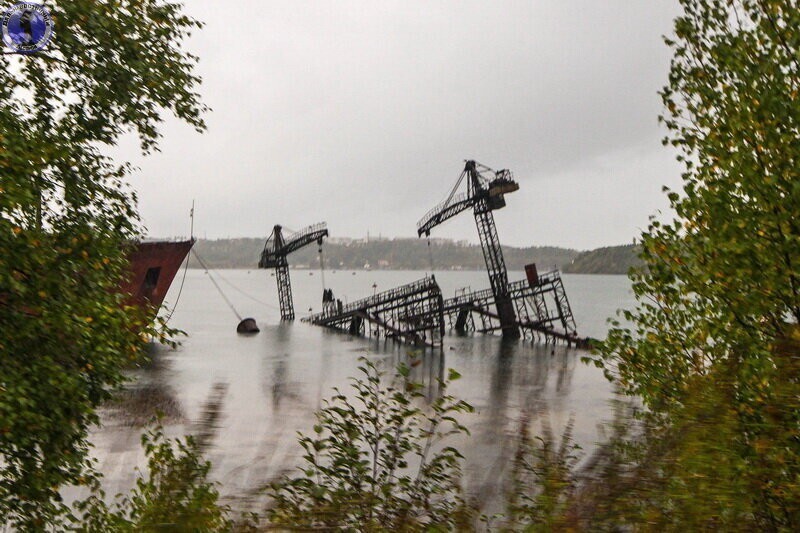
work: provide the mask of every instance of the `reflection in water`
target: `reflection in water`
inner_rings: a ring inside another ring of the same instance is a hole
[[[563,363],[558,366],[558,376],[556,384],[556,393],[562,400],[572,392],[571,384],[575,366],[579,359],[580,355],[574,355],[573,357],[569,357],[567,348],[563,346],[557,346],[551,353],[553,355],[562,359]]]
[[[399,362],[411,363],[411,378],[423,384],[428,402],[442,393],[438,384],[451,367],[463,375],[446,392],[473,405],[477,412],[462,419],[473,435],[449,442],[465,454],[464,483],[468,495],[501,493],[506,462],[512,455],[522,413],[531,412],[532,436],[538,431],[538,413],[547,413],[555,434],[560,434],[571,413],[575,413],[575,439],[589,454],[598,436],[597,425],[610,416],[611,389],[599,370],[579,363],[580,352],[559,346],[535,346],[525,342],[508,343],[495,336],[446,336],[444,352],[419,351],[382,340],[354,338],[298,322],[280,322],[277,310],[249,310],[250,301],[232,294],[234,306],[260,318],[261,335],[243,338],[232,331],[227,310],[211,305],[217,294],[201,271],[189,270],[181,303],[173,317],[173,325],[190,333],[179,350],[159,353],[153,368],[137,371],[135,386],[145,391],[142,395],[173,417],[166,429],[171,437],[198,430],[189,420],[206,421],[207,457],[213,464],[212,474],[228,503],[244,495],[255,495],[258,488],[297,466],[303,452],[297,442],[297,432],[312,432],[314,414],[335,386],[347,392],[351,378],[358,375],[359,357],[366,356],[390,377]],[[107,409],[103,414],[103,426],[91,435],[108,494],[130,489],[135,481],[134,467],[143,465],[140,440],[141,429],[120,425]],[[617,293],[609,279],[567,277],[568,289],[583,332],[600,338],[606,320],[620,304],[630,285],[620,282]],[[268,276],[247,276],[246,271],[229,271],[225,277],[262,300],[277,301],[276,286]],[[485,286],[485,272],[437,273],[437,280],[445,286]],[[306,284],[300,275],[293,286],[297,309],[305,309],[319,301],[318,279]],[[331,284],[337,294],[363,296],[372,291],[350,274],[332,277]],[[418,272],[372,272],[380,286],[392,287],[418,279]],[[127,412],[151,412],[151,407],[120,409]],[[580,307],[584,301],[595,301],[592,307]]]
[[[516,451],[522,423],[530,430],[532,421],[545,417],[560,420],[571,415],[565,412],[565,399],[572,393],[571,386],[578,353],[565,347],[539,346],[496,338],[475,339],[466,348],[482,359],[479,363],[491,374],[485,403],[476,404],[477,416],[465,422],[472,430],[473,437],[468,446],[468,467],[465,472],[467,489],[483,507],[484,511],[494,511],[506,489],[512,459]],[[483,352],[482,356],[473,352],[477,349]]]
[[[524,391],[524,397],[520,407],[529,416],[534,417],[552,408],[560,410],[565,398],[569,396],[572,392],[571,384],[578,356],[576,352],[564,346],[535,346],[533,354],[526,355],[524,362],[520,361],[519,367],[527,367],[524,372],[520,372],[521,376],[520,388]]]
[[[179,402],[177,401],[171,388],[163,382],[148,383],[132,385],[118,392],[107,405],[109,419],[123,426],[141,428],[145,426],[158,416],[164,424],[174,424],[183,422],[185,418]]]
[[[291,359],[292,341],[292,324],[285,321],[270,329],[270,333],[274,334],[270,346],[270,354],[264,358],[265,371],[263,375],[263,385],[266,395],[270,398],[273,411],[277,413],[281,411],[281,402],[287,400],[302,404],[306,401],[298,391],[298,383],[290,383],[288,367]]]
[[[164,424],[177,424],[185,421],[185,416],[180,402],[177,398],[173,386],[169,383],[170,373],[170,365],[162,356],[166,351],[163,347],[150,343],[148,347],[149,362],[140,369],[131,373],[131,382],[124,388],[116,393],[104,408],[108,422],[132,428],[142,428],[151,422],[158,415]]]
[[[197,444],[200,450],[204,451],[209,448],[220,427],[220,420],[228,387],[227,383],[218,382],[213,385],[202,411],[200,419],[196,421],[194,432]]]
[[[505,419],[510,388],[510,382],[513,376],[515,357],[519,342],[515,340],[501,338],[497,344],[496,356],[492,357],[494,369],[491,374],[487,414],[491,423],[490,427],[500,429]]]
[[[272,372],[270,376],[265,375],[265,383],[271,383],[271,386],[266,387],[270,390],[269,396],[272,402],[272,407],[274,411],[279,411],[281,399],[286,393],[286,364],[285,359],[289,357],[288,349],[290,344],[291,337],[289,328],[282,322],[275,330],[274,343],[277,353],[277,361],[272,360]]]
[[[174,353],[171,349],[157,345],[149,345],[150,362],[141,368],[130,372],[131,381],[108,402],[100,411],[102,426],[92,431],[91,439],[95,449],[93,454],[104,477],[104,488],[110,496],[130,489],[135,483],[137,467],[142,467],[144,463],[144,454],[141,447],[141,436],[144,429],[159,414],[162,424],[169,428],[179,427],[187,422],[185,411],[186,400],[181,394],[172,357]],[[64,491],[64,496],[69,500],[87,495],[84,490],[77,489]]]
[[[415,383],[422,385],[422,392],[426,401],[431,402],[437,398],[442,394],[442,383],[445,377],[444,371],[445,367],[445,356],[441,348],[427,348],[407,351],[405,358],[401,358],[401,362],[410,366],[409,380]]]
[[[271,396],[273,409],[276,411],[280,411],[280,406],[281,398],[286,395],[286,363],[285,359],[281,359],[274,363],[274,368],[272,378]]]

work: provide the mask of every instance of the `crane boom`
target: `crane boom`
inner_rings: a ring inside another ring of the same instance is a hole
[[[467,161],[465,168],[459,177],[454,188],[445,200],[430,210],[417,224],[418,236],[429,235],[432,229],[468,209],[477,207],[482,211],[499,209],[505,206],[504,194],[518,190],[519,186],[512,178],[508,170],[493,171],[492,169],[474,161]],[[466,181],[468,191],[456,194],[458,187]],[[482,200],[486,200],[483,206],[477,206]]]
[[[418,223],[418,236],[426,235],[430,235],[431,229],[443,223],[447,220],[454,217],[465,210],[472,208],[475,202],[474,198],[468,198],[465,192],[451,198],[435,207],[426,214]]]
[[[309,226],[295,233],[284,236],[282,226],[276,225],[273,230],[273,233],[267,241],[263,250],[259,264],[259,268],[274,268],[280,262],[280,258],[288,255],[298,250],[315,241],[319,241],[328,236],[328,231],[325,222]]]

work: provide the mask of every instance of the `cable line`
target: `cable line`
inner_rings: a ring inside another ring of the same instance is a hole
[[[427,243],[429,258],[431,273],[432,274],[434,274],[434,264],[433,253],[432,253],[430,237],[428,235],[427,239]]]
[[[279,310],[279,307],[258,299],[252,296],[248,293],[238,287],[221,275],[219,271],[215,270],[216,276],[230,287],[252,301],[259,304],[274,310]]]
[[[180,285],[178,294],[172,308],[164,321],[165,326],[171,319],[176,309],[181,296],[184,285],[185,282],[189,264],[189,259],[188,255],[185,259],[184,271]],[[190,239],[194,242],[193,232],[194,220],[194,201],[193,199],[190,214]]]
[[[243,320],[241,315],[237,311],[231,302],[224,293],[219,285],[211,274],[211,271],[197,253],[192,248],[192,252],[203,268],[204,268],[210,279],[222,297],[229,307],[240,321],[241,322]]]
[[[325,269],[324,265],[323,250],[321,244],[318,249],[320,266],[321,281],[322,285],[323,291],[326,289],[325,280]]]
[[[189,259],[187,255],[185,262],[183,274],[178,293],[175,302],[172,307],[164,321],[165,326],[169,322],[173,315],[176,309],[181,296],[186,278],[187,273],[189,264]]]

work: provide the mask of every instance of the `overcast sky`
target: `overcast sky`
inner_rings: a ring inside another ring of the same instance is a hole
[[[186,11],[207,24],[191,40],[188,47],[200,57],[201,95],[213,110],[207,115],[208,131],[202,135],[173,119],[165,121],[161,152],[142,159],[129,138],[118,151],[141,168],[131,179],[151,237],[188,235],[188,214],[193,198],[196,202],[195,234],[200,237],[266,236],[276,222],[295,229],[325,220],[333,236],[414,236],[417,219],[447,195],[467,159],[514,171],[521,188],[496,215],[501,242],[511,245],[556,245],[584,249],[631,242],[647,224],[648,216],[668,207],[661,185],[677,186],[680,169],[661,141],[665,132],[656,119],[662,107],[657,92],[666,82],[670,53],[662,40],[679,8],[670,0],[643,0],[487,2],[357,1],[306,2],[186,0]],[[478,241],[473,219],[468,212],[434,231],[433,236]]]

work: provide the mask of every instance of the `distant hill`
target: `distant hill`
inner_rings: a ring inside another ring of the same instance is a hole
[[[601,274],[627,274],[629,269],[642,263],[638,256],[640,249],[637,245],[624,245],[620,246],[605,247],[581,253],[569,263],[564,265],[563,270],[566,273]]]
[[[430,269],[431,259],[436,270],[483,270],[485,264],[480,245],[443,239],[431,239],[430,250],[425,239],[398,238],[394,239],[359,240],[349,239],[327,239],[322,247],[326,268],[351,270],[362,269],[367,265],[372,269],[420,270]],[[198,240],[194,248],[210,268],[256,268],[266,238],[235,238],[231,239]],[[503,246],[503,252],[509,270],[522,270],[525,264],[535,262],[543,268],[558,266],[568,263],[580,253],[576,250],[554,247],[532,247],[520,248]],[[290,264],[295,268],[319,268],[317,245],[312,244],[291,255]],[[193,256],[190,265],[193,269],[200,267]]]
[[[435,270],[484,270],[485,264],[480,246],[462,241],[454,241],[446,239],[431,239],[430,249],[425,239],[404,238],[372,240],[331,238],[326,240],[323,246],[323,253],[326,269],[360,270],[369,265],[370,269],[421,270],[429,269],[432,261]],[[630,266],[638,262],[634,245],[602,248],[587,252],[557,247],[502,247],[508,270],[522,270],[527,263],[536,263],[542,271],[556,266],[571,273],[625,274]],[[267,237],[261,238],[199,239],[195,246],[195,250],[211,268],[255,268]],[[310,245],[292,254],[290,261],[293,268],[319,269],[319,259],[316,245]],[[200,268],[195,258],[190,256],[190,268]]]

